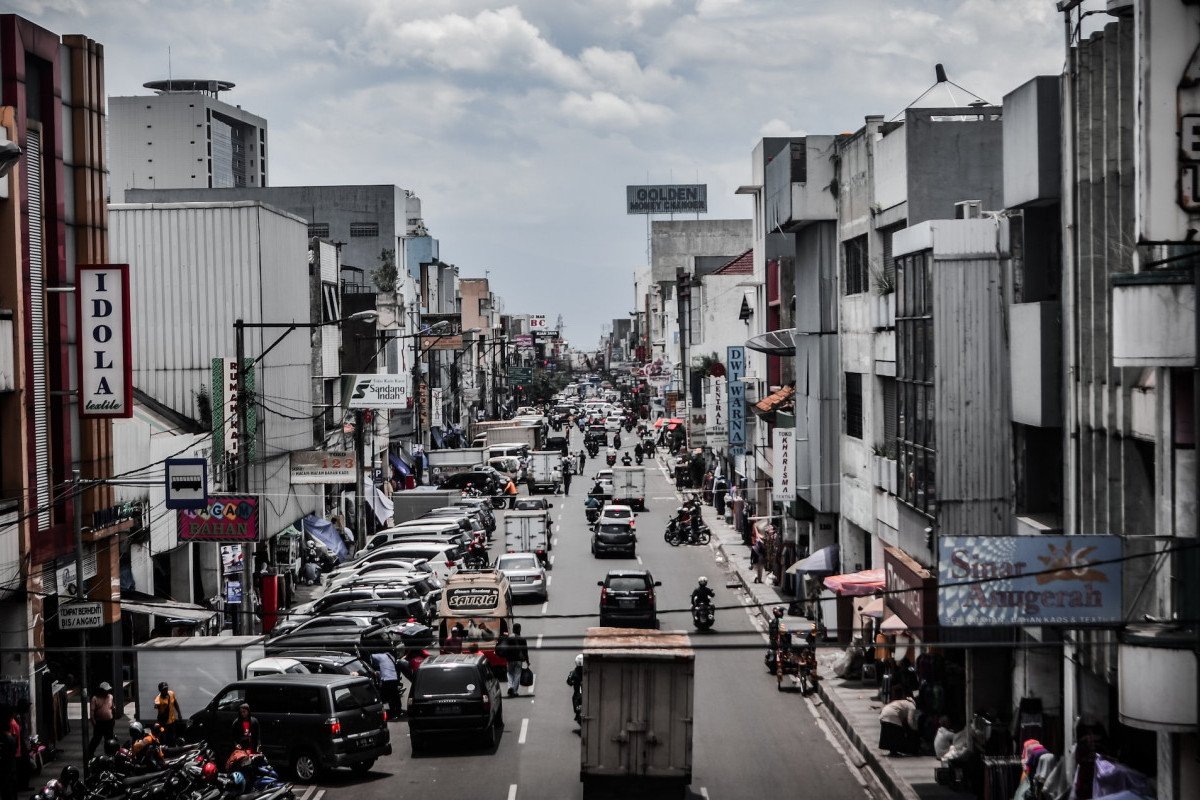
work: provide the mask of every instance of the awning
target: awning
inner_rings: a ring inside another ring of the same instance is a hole
[[[786,569],[786,573],[794,574],[801,573],[832,573],[837,570],[839,546],[835,544],[818,550],[807,557],[796,562]]]
[[[862,616],[868,616],[877,618],[882,617],[884,610],[884,602],[882,597],[876,597],[860,611]]]
[[[795,328],[790,328],[766,332],[752,337],[745,342],[746,347],[753,350],[775,356],[795,356]]]
[[[847,574],[831,576],[824,579],[824,586],[832,591],[844,596],[859,596],[872,594],[885,588],[885,570],[881,568]]]
[[[165,601],[161,603],[140,602],[123,599],[121,603],[122,612],[136,613],[152,615],[166,622],[177,621],[188,623],[203,623],[212,619],[216,612],[198,605],[173,601]]]
[[[661,428],[666,422],[665,418],[660,418],[653,423],[653,427],[657,428]]]
[[[755,413],[761,416],[773,415],[776,410],[786,410],[794,406],[795,390],[790,384],[772,393],[762,400],[754,404],[753,409]]]
[[[445,449],[445,447],[442,433],[440,429],[435,427],[430,427],[430,433],[435,445],[435,449]]]
[[[907,625],[898,615],[892,614],[883,620],[880,629],[883,632],[891,634],[906,632],[909,630]]]
[[[403,477],[407,477],[412,475],[411,469],[398,455],[389,455],[389,460],[393,468]]]

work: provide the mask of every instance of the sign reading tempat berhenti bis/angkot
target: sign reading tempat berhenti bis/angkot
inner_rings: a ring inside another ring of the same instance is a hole
[[[350,409],[400,409],[407,408],[409,404],[409,376],[394,374],[355,374],[343,376],[343,407]]]
[[[204,508],[197,510],[183,510],[178,512],[179,540],[186,541],[237,542],[258,540],[258,498],[254,496],[210,495],[208,502]]]
[[[1025,625],[1081,625],[1119,623],[1122,619],[1122,541],[1118,536],[1035,536],[1014,536],[940,537],[938,565],[938,617],[942,626]]]
[[[81,418],[128,418],[132,416],[133,398],[128,265],[77,265],[76,282],[77,347],[79,382],[79,413]]]
[[[59,630],[78,630],[99,628],[103,626],[103,605],[99,602],[67,602],[59,605],[58,610]]]
[[[342,484],[355,482],[357,462],[354,452],[344,451],[295,451],[290,454],[290,484]]]
[[[707,184],[695,184],[693,185],[627,185],[627,214],[707,213]]]

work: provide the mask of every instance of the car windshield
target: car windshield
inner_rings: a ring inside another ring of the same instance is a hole
[[[647,587],[646,579],[639,577],[614,577],[609,580],[607,588],[616,591],[644,591]]]
[[[502,557],[498,562],[498,569],[503,570],[537,569],[538,564],[536,556],[518,556],[516,557]]]
[[[627,534],[632,533],[627,525],[619,524],[604,524],[599,529],[598,533],[609,534]]]
[[[418,696],[425,697],[453,695],[469,695],[481,691],[477,673],[471,669],[459,667],[446,667],[424,664],[420,670],[415,692]]]
[[[630,509],[626,509],[615,507],[609,507],[604,510],[603,515],[610,518],[618,518],[623,519],[631,517],[632,513]]]
[[[377,705],[380,701],[373,687],[367,683],[357,683],[344,687],[337,687],[334,691],[334,706],[336,710],[349,710]]]

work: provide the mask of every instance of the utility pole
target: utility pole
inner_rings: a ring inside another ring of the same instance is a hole
[[[250,438],[247,407],[247,368],[245,362],[244,321],[239,318],[234,322],[236,343],[235,353],[236,365],[238,444],[238,491],[248,493],[250,489]],[[254,631],[253,603],[251,599],[253,580],[253,542],[241,542],[242,562],[240,611],[235,619],[241,623],[235,632],[244,635],[251,635]]]
[[[73,528],[76,563],[76,583],[75,601],[82,602],[87,598],[86,582],[84,575],[84,559],[82,535],[82,516],[83,512],[81,472],[76,468],[73,472],[72,484]],[[83,752],[87,754],[89,705],[88,694],[89,684],[89,668],[88,637],[87,628],[81,629],[81,677],[79,698],[80,702],[80,733]]]

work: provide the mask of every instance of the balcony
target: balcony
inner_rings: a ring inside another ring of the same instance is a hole
[[[1113,326],[1112,343],[1113,367],[1191,367],[1195,361],[1195,294],[1191,270],[1155,270],[1128,274],[1116,274],[1111,277]]]
[[[833,136],[810,136],[793,142],[766,165],[765,176],[766,214],[767,230],[797,230],[813,222],[837,219],[837,201],[831,188],[834,178],[834,167],[828,155],[832,150]]]

